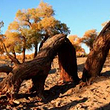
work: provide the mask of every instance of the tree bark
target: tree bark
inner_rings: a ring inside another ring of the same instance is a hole
[[[23,55],[22,59],[22,63],[26,62],[25,61],[25,48],[23,46],[22,57]]]
[[[76,57],[76,53],[75,49],[71,43],[68,39],[65,39],[65,41],[60,47],[58,51],[59,66],[61,71],[60,74],[60,79],[64,81],[62,82],[69,82],[73,81],[77,83],[79,82],[79,79],[77,73],[77,64]]]
[[[20,63],[17,58],[16,58],[9,54],[9,52],[8,52],[4,43],[2,40],[1,38],[1,41],[2,43],[7,56],[12,60],[12,63],[13,61],[16,66],[20,64]]]
[[[12,53],[14,57],[15,58],[16,58],[16,54],[14,48]]]
[[[22,63],[26,62],[25,61],[25,49],[26,51],[25,46],[23,46],[22,57]]]
[[[35,44],[35,47],[34,58],[37,56],[38,44]]]
[[[40,49],[43,45],[43,44],[49,37],[49,35],[47,33],[43,36],[45,36],[41,42],[39,47],[39,51]]]
[[[26,40],[24,36],[22,36],[23,40],[23,44],[22,57],[22,63],[26,62],[25,61],[25,56],[26,44]]]
[[[108,23],[102,30],[98,36],[93,44],[93,47],[90,52],[86,61],[83,72],[82,80],[85,82],[85,81],[89,81],[92,77],[96,77],[96,76],[100,75],[100,73],[102,69],[104,63],[106,59],[110,46],[110,22],[108,22]]]
[[[7,78],[4,79],[0,84],[0,90],[1,94],[3,94],[7,92],[8,90],[9,94],[15,93],[18,93],[20,86],[23,80],[28,79],[32,79],[33,83],[33,87],[36,91],[38,95],[38,97],[39,95],[41,98],[43,93],[45,80],[47,76],[51,66],[51,63],[54,57],[57,53],[58,49],[62,44],[65,40],[66,35],[62,34],[57,34],[59,35],[56,35],[48,39],[43,45],[36,57],[36,58],[31,61],[26,62],[21,64],[16,65],[13,69],[11,73],[8,74]]]

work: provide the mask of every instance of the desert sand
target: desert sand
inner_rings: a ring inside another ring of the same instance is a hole
[[[52,68],[46,80],[45,85],[45,96],[46,98],[44,102],[38,101],[38,97],[34,94],[30,94],[28,93],[28,89],[31,88],[31,84],[32,84],[31,80],[25,81],[22,84],[20,89],[19,96],[16,100],[20,103],[18,104],[12,105],[12,106],[7,103],[4,102],[4,104],[2,101],[7,99],[3,99],[3,97],[0,98],[0,110],[5,110],[5,109],[9,110],[13,109],[11,110],[110,110],[110,60],[109,56],[106,60],[106,61],[101,72],[101,76],[94,79],[91,85],[80,88],[79,85],[69,84],[59,85],[60,77],[59,73],[60,71],[58,65],[57,58],[55,59],[54,60],[52,64]],[[81,58],[77,58],[78,68],[78,74],[81,79],[84,64],[86,60],[86,57],[79,57]],[[0,76],[1,78],[6,77],[6,75],[5,73],[1,73]]]

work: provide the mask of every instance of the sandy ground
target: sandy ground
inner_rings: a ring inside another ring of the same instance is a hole
[[[14,110],[110,110],[110,62],[110,58],[107,58],[107,59],[103,67],[103,69],[101,73],[101,76],[94,79],[92,85],[88,86],[86,86],[80,89],[78,84],[76,87],[74,84],[58,85],[59,79],[59,71],[57,61],[55,58],[53,65],[52,63],[52,69],[46,80],[45,85],[45,89],[46,101],[42,102],[38,101],[38,97],[35,96],[37,95],[27,94],[22,94],[25,93],[31,86],[31,80],[26,81],[25,80],[21,86],[19,94],[19,98],[17,99],[20,103],[21,104],[11,106],[6,104],[0,104],[0,110],[5,110],[5,109],[9,110],[13,109]],[[78,72],[80,78],[81,76],[84,64],[86,60],[86,58],[77,58],[78,68]],[[7,75],[1,73],[0,77],[3,77]],[[0,100],[2,100],[1,98]]]

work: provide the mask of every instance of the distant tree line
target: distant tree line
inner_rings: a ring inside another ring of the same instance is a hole
[[[66,24],[54,18],[55,13],[51,5],[48,4],[41,1],[37,8],[26,9],[22,10],[18,10],[16,14],[15,18],[13,22],[9,24],[8,28],[5,33],[6,34],[0,34],[1,37],[9,53],[13,53],[12,54],[16,59],[16,53],[22,53],[22,62],[25,62],[25,54],[26,50],[32,50],[30,49],[34,48],[34,59],[37,54],[37,53],[42,46],[45,41],[50,37],[57,34],[61,34],[62,33],[67,35],[70,34],[70,31]],[[77,53],[81,53],[85,54],[85,50],[81,47],[81,43],[87,44],[86,45],[89,47],[90,51],[93,47],[93,43],[96,38],[97,38],[98,34],[98,33],[95,28],[90,30],[86,31],[82,37],[78,37],[77,35],[69,35],[68,37],[71,42],[74,46],[76,50]],[[0,52],[1,54],[5,53],[5,52],[1,43],[0,44]],[[0,23],[0,31],[1,33],[1,29],[4,25],[4,24],[2,20]],[[106,23],[101,24],[104,26]]]
[[[16,14],[15,18],[13,22],[9,24],[7,31],[6,30],[5,34],[1,34],[2,41],[3,41],[9,53],[10,51],[16,59],[16,53],[22,53],[22,62],[25,62],[25,53],[26,49],[30,49],[34,48],[35,52],[34,53],[34,58],[37,54],[38,50],[38,45],[40,42],[40,47],[42,47],[43,42],[53,35],[62,33],[65,34],[69,34],[70,32],[70,31],[66,24],[61,22],[61,21],[55,19],[54,16],[55,15],[54,11],[50,5],[41,1],[37,8],[33,8],[25,10],[18,10]],[[3,49],[1,49],[1,50],[3,54]],[[1,25],[2,27],[2,24]]]

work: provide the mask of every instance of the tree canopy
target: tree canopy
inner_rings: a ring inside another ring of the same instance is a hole
[[[0,21],[0,39],[4,38],[3,37],[3,34],[1,33],[1,29],[4,25],[4,22],[2,21]],[[4,52],[4,51],[1,41],[0,43],[0,54],[3,54]]]
[[[86,44],[90,49],[90,51],[93,47],[93,43],[96,38],[98,34],[96,30],[94,29],[86,31],[82,38],[81,37],[81,42]]]
[[[15,54],[16,52],[21,53],[22,51],[23,57],[23,63],[25,59],[25,51],[26,49],[30,49],[34,47],[35,49],[35,54],[37,54],[38,44],[44,40],[44,41],[50,37],[56,34],[62,33],[65,34],[69,34],[69,29],[66,24],[61,22],[62,21],[57,20],[54,18],[54,14],[55,14],[53,9],[51,5],[48,4],[41,1],[37,8],[26,9],[22,10],[18,10],[16,14],[15,18],[13,22],[9,24],[8,28],[5,34],[6,36],[6,44],[8,49],[9,47],[9,51]],[[11,42],[7,42],[7,40],[9,41]],[[11,45],[12,43],[13,45],[13,46]]]
[[[69,35],[68,39],[69,39],[73,46],[75,47],[76,51],[77,52],[81,52],[85,53],[85,51],[81,46],[81,38],[80,38],[76,35]]]

